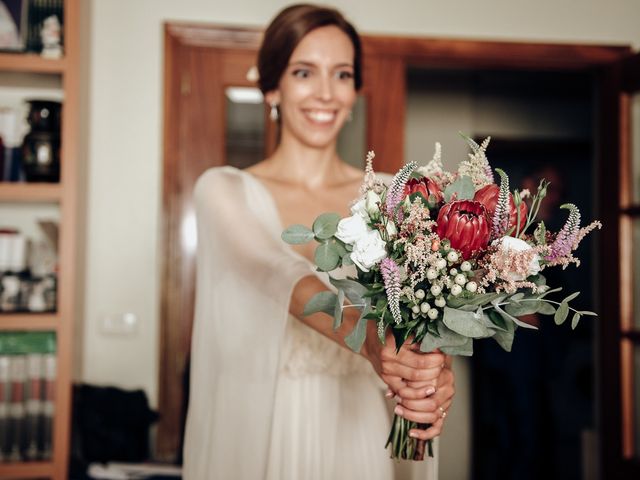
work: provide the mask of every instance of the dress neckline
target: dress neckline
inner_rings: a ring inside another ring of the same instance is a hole
[[[223,167],[246,178],[255,185],[265,198],[269,208],[277,220],[277,225],[279,228],[279,234],[281,234],[285,229],[283,221],[272,193],[260,178],[249,172],[230,165],[227,165]],[[285,249],[294,256],[303,260],[313,267],[316,267],[315,263],[300,253],[293,249],[293,247],[282,240],[279,235],[280,241],[282,242]]]

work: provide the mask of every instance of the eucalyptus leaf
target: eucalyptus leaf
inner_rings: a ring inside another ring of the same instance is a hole
[[[347,279],[337,279],[330,276],[329,279],[331,284],[338,289],[343,289],[346,297],[353,305],[362,305],[365,303],[365,299],[364,295],[369,291],[365,286],[353,280]],[[366,300],[370,305],[370,300]]]
[[[370,307],[368,303],[363,309],[360,317],[356,325],[351,333],[345,337],[345,343],[353,352],[359,353],[362,346],[366,338],[366,328],[368,320],[364,317],[370,312]]]
[[[563,301],[563,303],[568,303],[572,300],[576,298],[580,293],[579,290],[578,292],[574,292],[574,293],[566,297]]]
[[[340,257],[342,257],[348,254],[350,255],[350,253],[346,251],[345,245],[344,243],[338,240],[334,242],[336,252],[337,252]]]
[[[525,302],[505,305],[504,310],[508,313],[516,317],[533,314],[538,311],[539,303],[542,301],[529,301]]]
[[[538,275],[530,276],[527,280],[532,282],[538,286],[546,285],[546,278],[545,276],[541,274],[536,274]]]
[[[471,356],[473,355],[473,338],[468,338],[466,343],[462,345],[456,346],[444,346],[440,348],[441,352],[448,355]]]
[[[494,301],[494,300],[499,299],[498,302],[500,302],[505,298],[505,294],[495,293],[484,293],[475,295],[470,299],[466,299],[458,297],[449,296],[447,300],[447,304],[453,308],[460,308],[464,306],[483,306]]]
[[[351,258],[351,254],[352,253],[348,252],[346,254],[342,256],[342,266],[344,267],[354,265],[354,263],[352,259]]]
[[[581,315],[588,316],[598,316],[598,314],[590,311],[581,311],[579,312]]]
[[[320,271],[331,271],[338,267],[340,260],[340,258],[336,250],[335,245],[325,241],[316,247],[314,259],[317,266]]]
[[[480,317],[474,312],[466,312],[458,309],[454,309],[449,307],[444,308],[443,322],[448,328],[457,333],[466,337],[477,338],[484,338],[491,336],[490,332],[482,322]]]
[[[520,327],[537,330],[537,326],[524,322],[520,320],[516,317],[508,313],[499,306],[494,303],[494,309],[506,319],[504,320],[510,320]]]
[[[341,326],[343,317],[343,307],[345,296],[344,291],[340,289],[338,291],[337,298],[335,303],[334,316],[333,329],[336,330]]]
[[[568,303],[562,302],[558,308],[554,316],[554,320],[557,325],[561,325],[567,318],[569,311]]]
[[[538,306],[537,313],[539,313],[543,315],[554,315],[556,311],[555,307],[549,303],[543,300],[540,300],[540,302]]]
[[[317,217],[313,224],[312,229],[317,239],[324,240],[331,238],[335,234],[337,230],[337,226],[341,218],[339,214],[335,213],[324,213]]]
[[[509,322],[505,320],[502,316],[493,310],[489,310],[489,312],[483,315],[483,319],[485,324],[488,328],[496,330],[509,331],[509,325],[513,325],[513,322]]]
[[[525,294],[521,292],[519,292],[509,297],[509,300],[513,302],[518,302],[524,298],[525,296]]]
[[[314,239],[315,236],[312,230],[305,226],[299,224],[295,224],[290,226],[282,232],[281,236],[282,240],[289,244],[295,245],[300,244],[304,244]]]
[[[571,328],[574,329],[576,328],[578,324],[581,317],[580,313],[576,312],[573,316],[571,324]]]
[[[306,304],[303,311],[303,316],[307,316],[315,313],[322,312],[326,313],[332,316],[334,315],[337,297],[335,293],[327,291],[316,293]]]
[[[460,177],[446,188],[444,194],[445,202],[449,202],[455,194],[457,200],[466,200],[473,199],[475,192],[475,188],[472,179],[468,176],[465,175]]]
[[[506,351],[511,353],[512,345],[514,340],[515,332],[515,324],[512,322],[506,322],[507,330],[503,331],[497,330],[492,338]]]
[[[428,326],[429,331],[421,342],[420,351],[425,352],[431,352],[444,346],[458,346],[463,345],[467,342],[468,338],[453,331],[441,323],[437,323],[437,335],[433,331],[435,324],[431,322]]]

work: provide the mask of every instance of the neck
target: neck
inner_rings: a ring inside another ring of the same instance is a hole
[[[285,182],[306,186],[310,188],[325,186],[335,180],[342,163],[337,154],[335,142],[322,148],[313,148],[296,141],[284,134],[281,142],[272,156],[266,161],[269,165],[270,174]]]

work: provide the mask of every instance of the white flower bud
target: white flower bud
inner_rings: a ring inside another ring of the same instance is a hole
[[[435,305],[440,308],[442,308],[446,306],[446,300],[443,298],[445,297],[439,296],[441,297],[437,297],[435,301]]]
[[[420,305],[420,311],[423,313],[427,313],[430,309],[430,305],[426,302],[425,302]]]
[[[471,263],[467,261],[464,261],[460,266],[461,271],[466,272],[471,271],[472,267]]]
[[[462,274],[457,274],[454,279],[455,283],[461,286],[464,286],[467,282],[466,276]]]
[[[380,196],[373,191],[369,190],[366,195],[365,202],[365,207],[367,212],[371,218],[375,218],[380,214],[379,206],[381,202]]]
[[[457,262],[459,258],[458,253],[454,251],[450,251],[447,255],[447,260],[452,263],[453,263]]]
[[[430,290],[432,294],[433,295],[437,297],[438,296],[439,296],[442,290],[442,288],[438,285],[432,285]]]
[[[438,277],[438,273],[435,269],[431,268],[429,268],[426,273],[426,275],[427,279],[432,280],[433,280]]]
[[[471,281],[467,283],[466,288],[468,291],[472,292],[472,293],[477,291],[477,283],[473,281]]]
[[[418,305],[414,305],[413,307],[412,305],[412,312],[416,314],[420,313],[420,307]]]
[[[449,272],[451,276],[454,276],[458,274],[458,273],[457,269],[453,268],[449,270]]]
[[[444,259],[439,259],[436,264],[436,267],[441,270],[445,268],[446,268],[447,264],[446,260]]]
[[[457,296],[462,292],[462,288],[460,285],[456,284],[451,287],[451,294],[455,296]]]
[[[437,318],[439,313],[437,309],[433,308],[427,312],[428,317],[432,320],[434,320]]]
[[[415,297],[418,299],[423,299],[425,296],[426,295],[423,289],[419,289],[415,291]]]

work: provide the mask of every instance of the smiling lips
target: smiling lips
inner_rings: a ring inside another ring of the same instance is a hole
[[[328,124],[332,123],[335,119],[337,114],[337,110],[304,110],[305,116],[313,122],[319,124]]]

